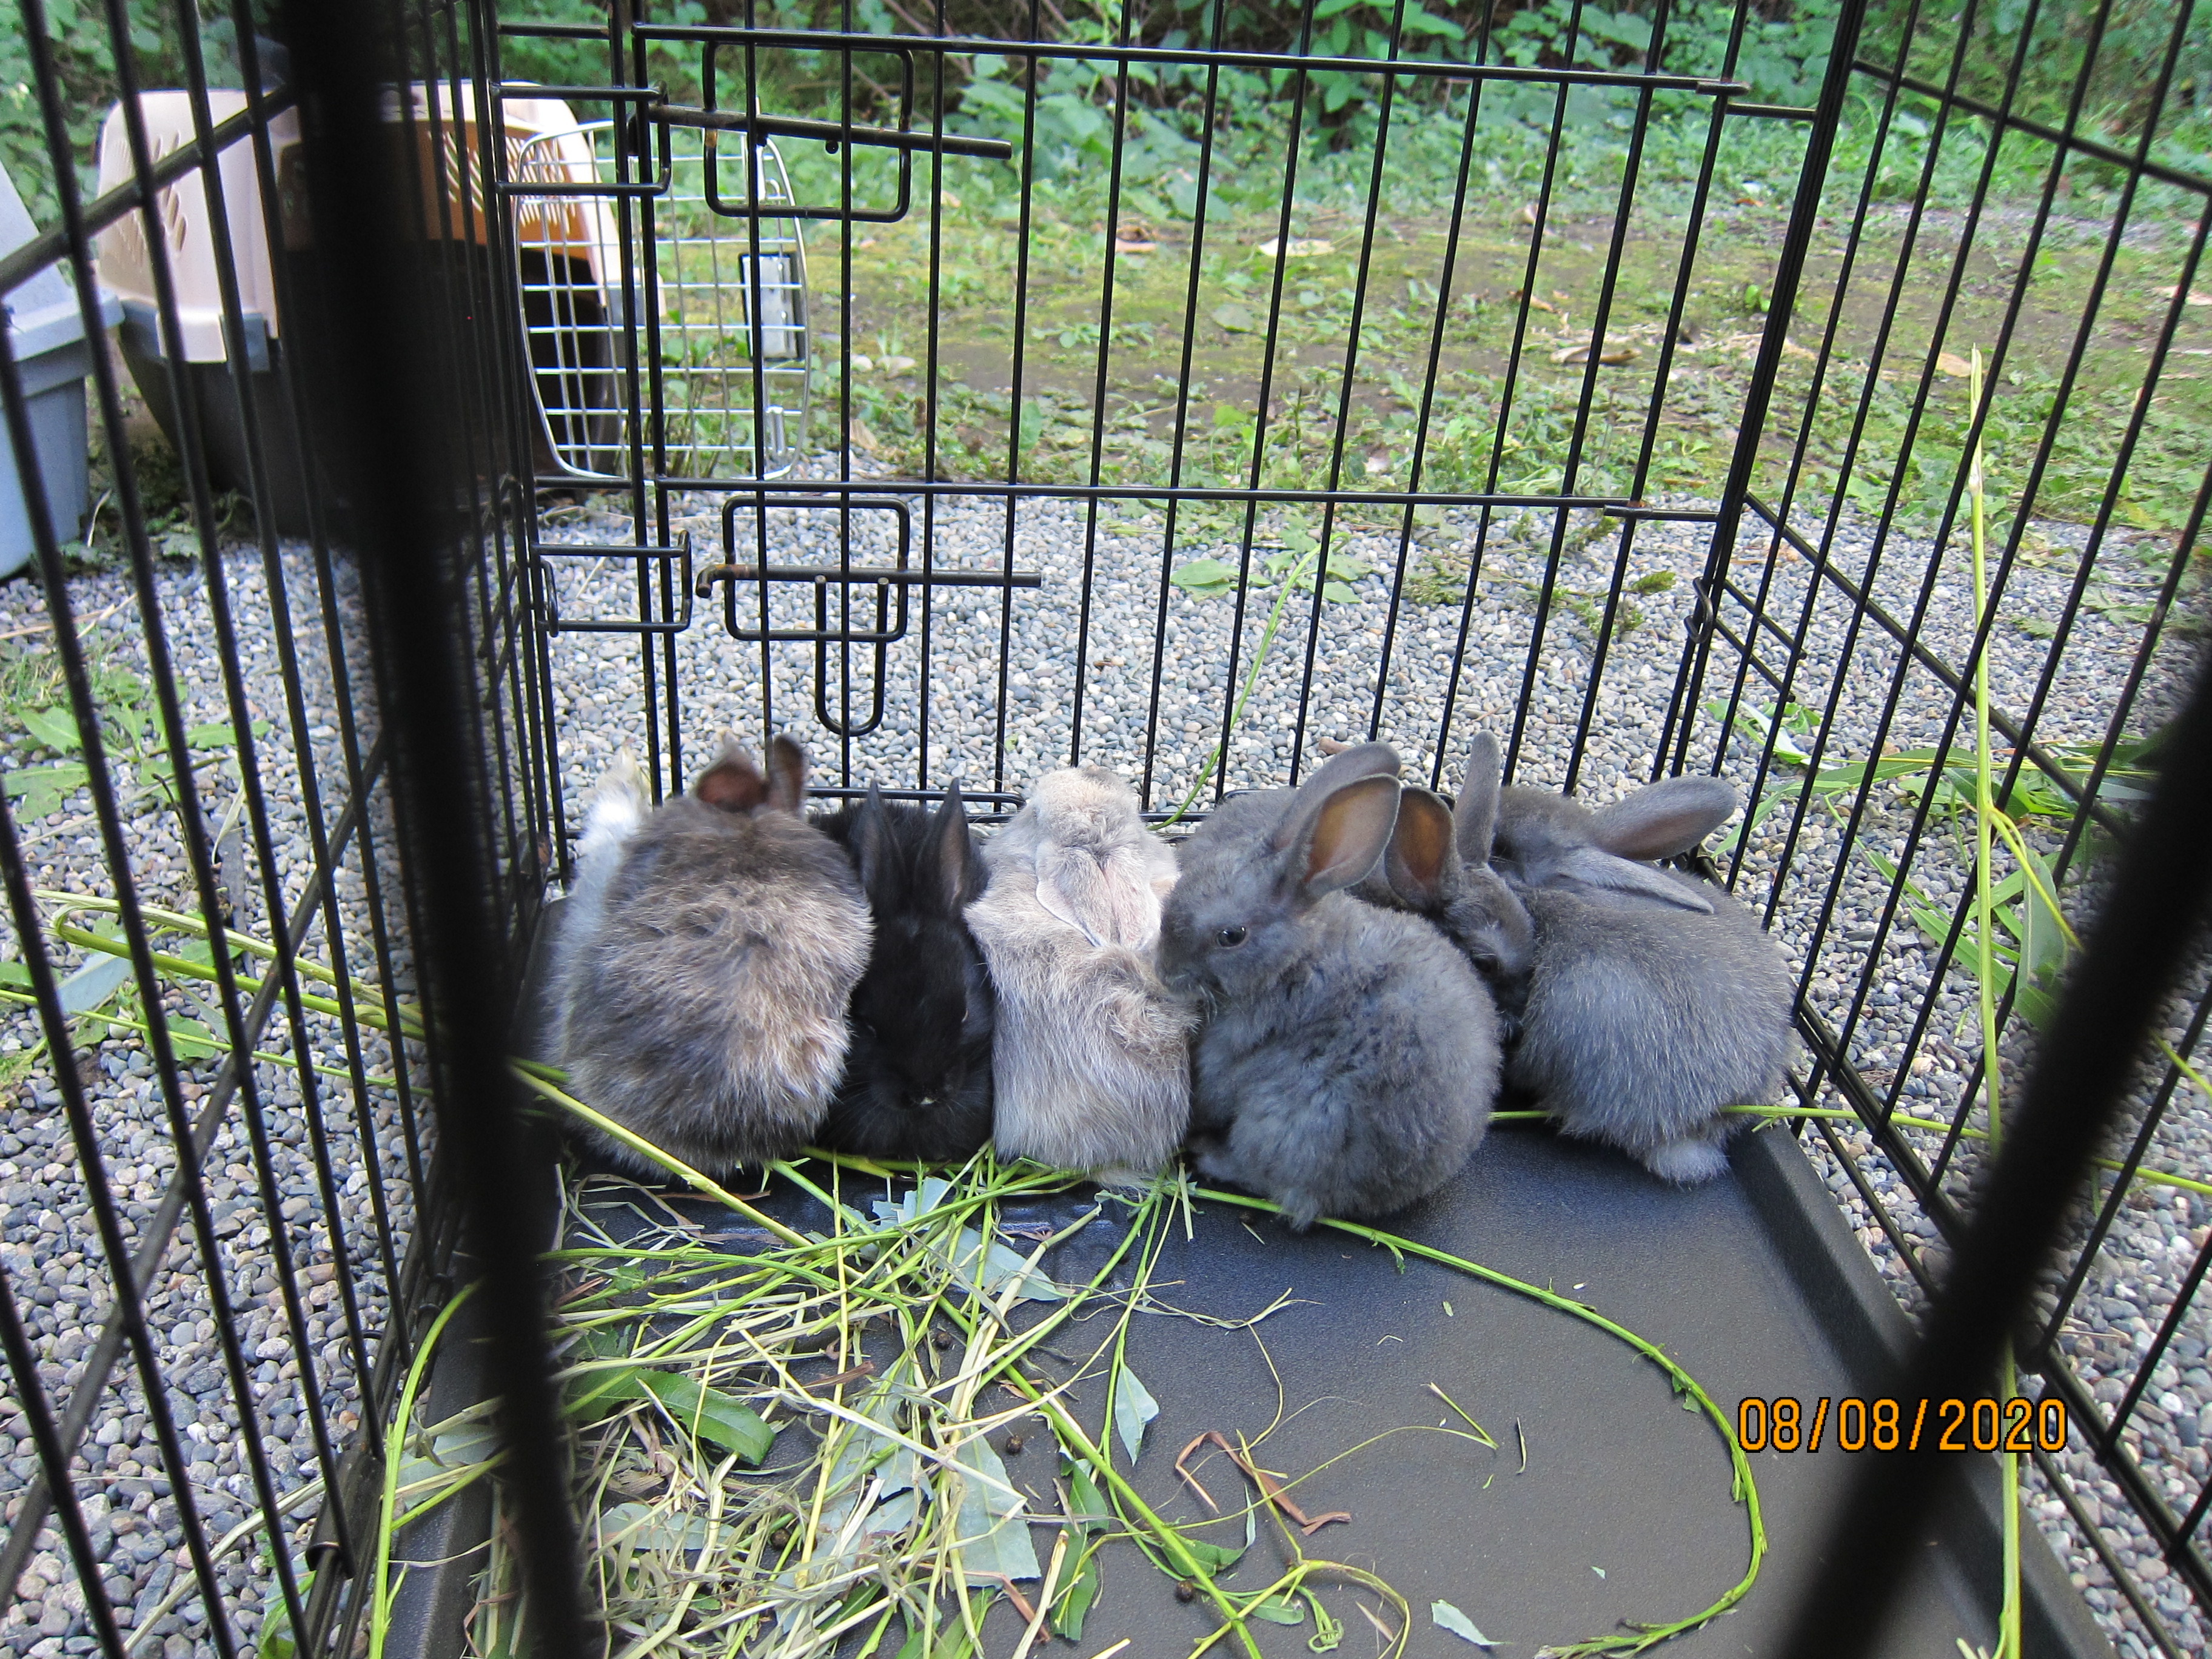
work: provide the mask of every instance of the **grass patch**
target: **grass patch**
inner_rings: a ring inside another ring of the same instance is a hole
[[[1761,336],[1780,217],[1774,210],[1729,210],[1707,227],[1668,344],[1681,225],[1639,202],[1626,230],[1599,366],[1589,365],[1613,226],[1608,217],[1554,218],[1534,263],[1511,198],[1480,201],[1452,236],[1449,218],[1391,210],[1376,230],[1360,289],[1362,221],[1352,210],[1319,205],[1294,215],[1294,238],[1309,251],[1279,262],[1261,250],[1279,229],[1275,214],[1211,208],[1201,240],[1189,223],[1145,224],[1152,252],[1115,254],[1109,300],[1105,204],[1085,189],[1037,188],[1025,260],[1006,216],[1011,198],[976,180],[945,197],[935,239],[926,217],[813,246],[819,401],[833,435],[841,408],[862,422],[877,458],[898,472],[1066,483],[1351,488],[1714,498],[1723,481]],[[1819,507],[1839,492],[1861,510],[1932,529],[1961,487],[1968,413],[1961,386],[1940,376],[1923,398],[1943,252],[1924,239],[1886,346],[1875,356],[1887,288],[1867,273],[1904,253],[1898,223],[1870,228],[1853,284],[1836,301],[1834,243],[1816,260],[1786,349],[1754,487],[1778,497],[1802,430],[1797,491]],[[2018,332],[1993,391],[1984,446],[2019,477],[2048,439],[2032,516],[2085,522],[2099,514],[2140,399],[2145,335],[2160,321],[2179,260],[2169,237],[2125,245],[2086,335],[2081,368],[2062,409],[2060,370],[2091,306],[2095,237],[2015,268],[2025,246],[2013,226],[1985,227],[1948,337],[1996,333],[2016,279],[2028,283]],[[2212,345],[2212,316],[2185,307],[2177,358],[2147,402],[2115,507],[2120,523],[2163,533],[2185,520],[2212,447],[2212,379],[2184,365]],[[837,326],[850,296],[850,344],[871,366],[847,375]],[[1837,341],[1825,366],[1814,361],[1832,300]],[[1449,247],[1455,270],[1448,295],[1437,286]],[[1017,342],[1014,293],[1027,298]],[[928,379],[933,325],[939,375]]]

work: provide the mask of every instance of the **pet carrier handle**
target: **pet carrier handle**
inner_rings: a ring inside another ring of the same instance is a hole
[[[644,106],[641,118],[674,125],[714,131],[754,131],[767,137],[818,140],[832,149],[843,143],[919,153],[937,153],[1010,161],[1013,152],[1011,142],[976,137],[860,125],[793,117],[763,115],[658,102]],[[633,125],[633,152],[641,148],[641,129]]]

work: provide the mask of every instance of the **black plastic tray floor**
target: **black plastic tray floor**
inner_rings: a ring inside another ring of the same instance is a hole
[[[1176,1224],[1152,1276],[1158,1301],[1218,1320],[1246,1321],[1288,1292],[1291,1302],[1249,1332],[1150,1311],[1132,1321],[1128,1362],[1160,1404],[1136,1468],[1135,1486],[1164,1517],[1180,1523],[1209,1515],[1171,1468],[1180,1448],[1206,1431],[1254,1439],[1282,1418],[1260,1450],[1264,1467],[1293,1477],[1389,1430],[1455,1421],[1429,1389],[1438,1385],[1502,1443],[1497,1453],[1432,1432],[1393,1433],[1297,1487],[1302,1509],[1353,1514],[1303,1542],[1308,1554],[1366,1569],[1395,1585],[1414,1609],[1410,1659],[1474,1659],[1477,1650],[1431,1623],[1431,1602],[1452,1601],[1510,1659],[1615,1631],[1620,1620],[1665,1625],[1708,1607],[1743,1575],[1750,1538],[1723,1441],[1703,1412],[1685,1411],[1660,1369],[1589,1323],[1439,1265],[1393,1255],[1323,1227],[1300,1237],[1267,1216],[1206,1202],[1188,1240]],[[1869,1396],[1905,1339],[1905,1321],[1792,1139],[1779,1128],[1736,1137],[1728,1176],[1698,1189],[1672,1189],[1612,1152],[1518,1127],[1495,1130],[1447,1189],[1385,1224],[1391,1231],[1576,1298],[1667,1351],[1731,1415],[1742,1398]],[[1831,1437],[1820,1453],[1765,1451],[1751,1458],[1769,1548],[1758,1583],[1733,1612],[1656,1650],[1672,1659],[1781,1656],[1787,1619],[1855,1464]],[[1993,1459],[1968,1455],[1972,1477],[1949,1514],[1925,1529],[1925,1553],[1880,1651],[1896,1659],[1960,1659],[1961,1648],[1992,1648],[2000,1596],[1997,1489]],[[402,1557],[447,1565],[409,1575],[388,1650],[397,1659],[451,1659],[489,1516],[479,1486],[476,1501],[448,1504],[403,1543]],[[1055,1641],[1035,1651],[1091,1655],[1127,1636],[1126,1659],[1181,1659],[1215,1622],[1126,1544],[1115,1544],[1079,1649]],[[2026,1651],[2039,1659],[2111,1659],[2112,1650],[2038,1534],[2023,1535]],[[474,1345],[456,1329],[437,1365],[429,1410],[442,1417],[480,1398]],[[1057,1514],[1050,1435],[1036,1423],[1006,1468],[1041,1514]],[[665,1201],[740,1255],[763,1239],[715,1206],[672,1193]],[[1344,1629],[1340,1656],[1373,1655],[1381,1640],[1342,1587],[1322,1593]],[[1062,1247],[1050,1265],[1063,1282],[1091,1277],[1109,1229],[1103,1223]],[[1226,1585],[1257,1589],[1286,1557],[1266,1524]],[[1019,1641],[1020,1620],[1002,1600],[985,1625],[987,1659],[1006,1659]],[[1217,1454],[1200,1478],[1226,1510],[1248,1501],[1243,1477]],[[1307,1653],[1311,1626],[1252,1626],[1269,1659]],[[786,1219],[818,1228],[827,1220],[816,1201],[788,1188],[762,1200]],[[1095,1379],[1075,1390],[1079,1417],[1098,1433],[1103,1384]],[[1063,1224],[1088,1203],[1061,1197],[1048,1217]],[[1050,1346],[1072,1357],[1093,1346],[1073,1334]],[[1233,1546],[1241,1521],[1206,1534]]]
[[[1249,1331],[1151,1312],[1132,1322],[1128,1362],[1160,1404],[1137,1465],[1136,1486],[1166,1519],[1206,1521],[1205,1505],[1172,1472],[1176,1451],[1204,1431],[1265,1440],[1260,1462],[1292,1477],[1390,1430],[1455,1422],[1429,1388],[1438,1385],[1501,1442],[1498,1452],[1429,1431],[1394,1433],[1300,1485],[1294,1498],[1310,1513],[1346,1509],[1354,1518],[1303,1540],[1308,1554],[1369,1570],[1398,1587],[1415,1610],[1408,1655],[1472,1656],[1476,1650],[1431,1623],[1433,1600],[1457,1605],[1508,1659],[1637,1623],[1663,1624],[1698,1611],[1738,1581],[1748,1559],[1748,1515],[1732,1498],[1728,1449],[1705,1414],[1683,1409],[1662,1372],[1615,1338],[1571,1316],[1417,1257],[1406,1260],[1323,1227],[1297,1237],[1271,1218],[1202,1202],[1192,1238],[1175,1225],[1152,1279],[1158,1301],[1219,1321],[1245,1321],[1287,1293],[1289,1303]],[[1516,1127],[1496,1132],[1445,1193],[1395,1221],[1393,1231],[1574,1297],[1666,1349],[1729,1413],[1745,1395],[1813,1400],[1865,1394],[1902,1322],[1785,1133],[1740,1137],[1729,1178],[1690,1192],[1667,1188],[1614,1154]],[[1682,1659],[1778,1654],[1795,1586],[1811,1567],[1854,1457],[1831,1446],[1816,1454],[1765,1452],[1752,1458],[1769,1548],[1759,1582],[1736,1610],[1662,1650]],[[1927,1536],[1927,1567],[1909,1588],[1883,1653],[1943,1659],[1993,1643],[1997,1578],[1993,1480]],[[1184,1656],[1215,1622],[1124,1543],[1107,1551],[1102,1592],[1077,1653],[1130,1638],[1129,1659]],[[2087,1610],[2032,1531],[2027,1543],[2029,1653],[2109,1654]],[[1050,1434],[1033,1421],[1007,1470],[1041,1515],[1057,1513]],[[1378,1596],[1339,1586],[1322,1593],[1344,1628],[1340,1654],[1373,1654],[1380,1640],[1354,1599],[1396,1620]],[[670,1194],[669,1204],[741,1255],[762,1238],[711,1207]],[[1265,1584],[1289,1558],[1267,1524],[1225,1585]],[[1249,1499],[1239,1473],[1219,1455],[1193,1458],[1204,1485],[1231,1514]],[[1308,1652],[1310,1624],[1253,1626],[1270,1657]],[[987,1655],[1011,1654],[1022,1621],[1002,1600],[985,1624]],[[1051,1265],[1063,1280],[1096,1270],[1093,1243],[1079,1238]],[[823,1224],[814,1200],[785,1191],[763,1201],[789,1220]],[[1079,1416],[1097,1432],[1103,1391],[1096,1379],[1077,1390]],[[1202,1534],[1233,1546],[1243,1528],[1232,1521]],[[1052,1345],[1071,1357],[1093,1346],[1073,1334]],[[1052,1533],[1037,1528],[1039,1560],[1048,1559]]]

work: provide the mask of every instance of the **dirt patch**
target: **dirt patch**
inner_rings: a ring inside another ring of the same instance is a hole
[[[1247,482],[1256,460],[1264,482],[1309,488],[1329,477],[1382,488],[1711,495],[1723,476],[1767,322],[1783,216],[1739,204],[1692,228],[1669,210],[1553,219],[1537,233],[1519,204],[1488,203],[1465,214],[1455,240],[1442,216],[1365,225],[1353,214],[1302,214],[1279,259],[1273,216],[1212,223],[1194,257],[1188,226],[1140,227],[1148,252],[1108,251],[1104,226],[1035,215],[1025,261],[1010,224],[948,209],[935,263],[939,469],[1001,477],[1018,417],[1024,477],[1086,482],[1094,425],[1107,482],[1165,482],[1180,449],[1185,483]],[[2108,252],[2094,223],[2057,221],[2033,246],[2027,216],[1876,213],[1860,226],[1823,221],[1791,323],[1766,434],[1770,466],[1909,514],[1938,512],[1959,463],[1966,422],[1963,385],[1926,367],[1980,349],[1996,362],[1989,441],[1994,463],[2023,477],[2045,447],[2039,514],[2094,517],[2124,449],[2130,460],[2118,511],[2142,528],[2173,528],[2212,447],[2212,307],[2183,304],[2157,390],[2138,416],[2137,396],[2167,324],[2185,249],[2177,236],[2130,235]],[[853,404],[886,461],[918,468],[931,307],[929,226],[915,222],[858,238],[851,255],[852,348],[872,367],[851,377]],[[817,337],[834,364],[840,261],[833,245],[815,258]],[[1013,389],[1016,327],[1024,330],[1018,398]]]

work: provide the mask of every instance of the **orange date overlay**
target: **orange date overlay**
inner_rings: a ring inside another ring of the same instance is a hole
[[[1826,1397],[1803,1401],[1787,1396],[1750,1396],[1738,1405],[1736,1438],[1744,1451],[1818,1452],[1825,1443],[1845,1452],[1931,1449],[1949,1452],[2056,1452],[2066,1447],[2069,1427],[2066,1402],[2055,1397],[2034,1402],[2018,1397],[2004,1401],[1991,1398],[1900,1401],[1893,1398]]]

